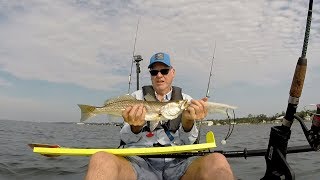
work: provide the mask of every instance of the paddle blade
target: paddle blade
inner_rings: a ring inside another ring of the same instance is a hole
[[[210,132],[207,132],[206,137],[206,142],[209,143],[214,143],[215,141],[214,133],[212,131],[208,131]]]
[[[61,146],[57,144],[47,144],[35,143],[31,143],[27,145],[30,147],[33,151],[34,147],[38,147],[53,148],[60,148]],[[60,155],[52,155],[40,154],[47,157],[57,157]]]

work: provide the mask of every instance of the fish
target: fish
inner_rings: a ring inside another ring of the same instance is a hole
[[[105,101],[104,106],[100,107],[93,106],[89,105],[77,104],[80,108],[81,112],[81,116],[80,123],[86,120],[99,114],[105,114],[122,117],[122,112],[128,107],[138,104],[143,104],[147,111],[145,117],[146,121],[154,121],[171,120],[177,118],[188,105],[188,100],[181,100],[164,102],[150,101],[138,100],[134,97],[130,95],[124,95],[118,97],[109,99]]]
[[[158,124],[159,121],[170,120],[176,119],[190,104],[189,100],[182,100],[163,102],[138,100],[134,97],[130,95],[125,95],[109,99],[105,101],[104,105],[100,107],[90,105],[78,104],[81,111],[81,117],[80,122],[85,121],[90,118],[100,114],[106,114],[115,116],[122,117],[122,113],[127,107],[136,105],[137,104],[143,104],[146,109],[146,113],[145,117],[146,121],[156,121],[151,124]],[[207,102],[208,106],[208,113],[219,113],[228,114],[227,109],[236,109],[237,107],[221,103]]]

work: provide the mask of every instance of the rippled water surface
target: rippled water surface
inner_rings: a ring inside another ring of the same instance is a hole
[[[46,143],[59,144],[63,146],[84,147],[117,147],[119,144],[119,127],[100,125],[83,125],[58,123],[11,121],[6,121],[0,120],[0,179],[44,179],[48,180],[55,179],[83,179],[86,173],[89,157],[69,157],[47,158],[33,153],[27,145],[29,143]],[[202,137],[209,130],[213,130],[217,141],[218,150],[229,150],[258,149],[266,148],[268,144],[270,128],[275,125],[267,124],[261,125],[236,125],[232,135],[229,139],[226,145],[221,145],[220,141],[226,136],[229,126],[217,126],[203,127],[202,132]],[[291,167],[296,172],[296,179],[304,179],[315,180],[320,178],[320,152],[306,152],[308,153],[288,154],[287,159]],[[228,158],[234,172],[238,179],[260,179],[265,174],[265,162],[264,157],[250,157],[246,159],[242,158]],[[306,145],[306,141],[302,131],[297,123],[293,124],[291,138],[289,142],[289,146],[302,145]],[[306,125],[310,128],[310,123]]]

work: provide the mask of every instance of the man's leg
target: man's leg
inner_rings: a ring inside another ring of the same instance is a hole
[[[233,180],[234,178],[231,168],[226,158],[222,154],[218,153],[213,153],[211,154],[206,156],[200,157],[192,162],[188,168],[186,172],[181,178],[181,180],[191,180],[196,179],[203,180],[207,179],[216,180]]]
[[[97,152],[91,157],[86,177],[86,180],[104,180],[106,179],[115,180],[119,179],[134,180],[136,179],[136,175],[134,170],[130,162],[124,158],[122,157],[116,156],[112,154],[104,152]]]

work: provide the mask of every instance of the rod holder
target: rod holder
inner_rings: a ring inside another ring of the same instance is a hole
[[[137,90],[139,90],[139,75],[141,72],[140,65],[140,61],[142,61],[143,60],[141,55],[134,55],[133,58],[134,56],[134,60],[136,64],[136,68],[137,82]]]

